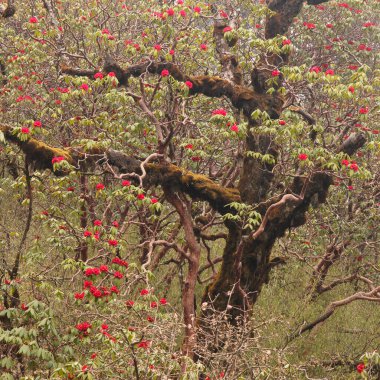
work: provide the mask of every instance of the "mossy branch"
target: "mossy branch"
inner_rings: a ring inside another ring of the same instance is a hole
[[[238,190],[234,188],[226,188],[212,181],[206,176],[191,172],[172,164],[166,163],[147,163],[144,167],[146,174],[143,182],[144,186],[164,186],[169,187],[174,190],[182,191],[187,194],[193,199],[197,199],[207,201],[216,210],[223,214],[232,211],[227,205],[231,203],[240,201],[240,195]],[[55,175],[63,175],[68,173],[60,171],[54,170],[52,159],[59,156],[63,157],[72,165],[77,166],[77,160],[83,157],[80,153],[74,156],[70,150],[53,147],[32,137],[23,142],[17,135],[12,133],[12,128],[5,126],[0,126],[0,131],[3,133],[6,140],[19,146],[29,162],[39,169],[49,169],[53,171]],[[108,159],[108,163],[118,168],[121,172],[141,174],[141,161],[120,152],[111,149],[105,152]],[[97,151],[97,154],[102,153]]]
[[[0,126],[0,131],[4,134],[5,140],[6,140],[19,146],[22,151],[26,156],[26,158],[29,163],[33,163],[36,168],[41,169],[49,169],[54,171],[52,160],[55,157],[64,157],[67,162],[74,165],[74,159],[71,154],[69,150],[53,147],[45,143],[33,138],[29,138],[24,141],[20,139],[17,135],[13,133],[12,128],[8,126]],[[54,174],[57,175],[62,175],[66,173],[59,171],[55,171]]]

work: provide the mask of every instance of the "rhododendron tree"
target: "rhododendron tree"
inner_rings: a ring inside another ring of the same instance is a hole
[[[379,368],[375,350],[379,348],[378,322],[380,297],[378,232],[380,199],[379,184],[379,20],[380,1],[351,0],[345,4],[332,0],[240,0],[202,1],[12,0],[0,2],[0,95],[1,102],[0,141],[0,286],[0,365],[6,379],[30,378],[101,379],[154,379],[165,378],[198,379],[300,378],[332,374],[338,379],[350,376],[378,376]]]

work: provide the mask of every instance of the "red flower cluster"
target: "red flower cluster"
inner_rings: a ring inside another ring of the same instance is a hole
[[[62,156],[56,156],[58,157],[53,157],[52,160],[52,164],[58,163],[66,159]]]
[[[222,109],[217,109],[213,111],[212,112],[213,117],[215,115],[217,115],[226,116],[227,114],[226,110]]]
[[[101,272],[99,268],[95,267],[93,268],[89,268],[85,269],[85,272],[84,273],[86,277],[89,277],[93,275],[99,275]]]
[[[122,266],[126,268],[128,268],[128,262],[127,262],[123,260],[118,257],[116,257],[112,259],[112,263],[115,264]]]
[[[312,30],[310,29],[315,29],[315,27],[316,27],[314,23],[312,23],[304,22],[303,25],[306,26],[307,29]]]
[[[363,372],[365,368],[365,364],[363,363],[359,363],[356,368],[357,368],[357,372],[360,373],[362,373]]]
[[[88,332],[86,331],[92,327],[92,325],[88,322],[82,322],[84,323],[80,323],[76,325],[76,329],[79,331],[84,332]]]
[[[115,271],[113,275],[114,275],[115,278],[121,279],[123,278],[123,274],[121,272],[117,271]]]

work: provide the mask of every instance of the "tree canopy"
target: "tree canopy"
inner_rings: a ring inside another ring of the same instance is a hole
[[[306,379],[310,375],[334,379],[379,376],[380,320],[379,214],[380,198],[379,175],[380,68],[379,1],[279,0],[164,1],[70,0],[0,1],[0,89],[1,109],[0,132],[0,330],[2,379],[219,379]]]

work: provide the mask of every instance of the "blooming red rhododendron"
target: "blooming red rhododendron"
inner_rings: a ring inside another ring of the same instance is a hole
[[[213,111],[212,110],[212,115],[218,115],[225,116],[227,115],[227,111],[223,109],[217,109]]]
[[[103,74],[99,72],[97,72],[94,76],[95,79],[103,79]]]
[[[302,154],[299,154],[298,158],[303,161],[308,159],[308,155],[304,153],[300,153]]]
[[[53,157],[52,160],[52,164],[58,163],[64,160],[65,160],[65,158],[61,156],[56,156],[58,157]]]
[[[363,363],[359,363],[356,368],[358,373],[362,374],[361,373],[365,370],[365,364]]]

